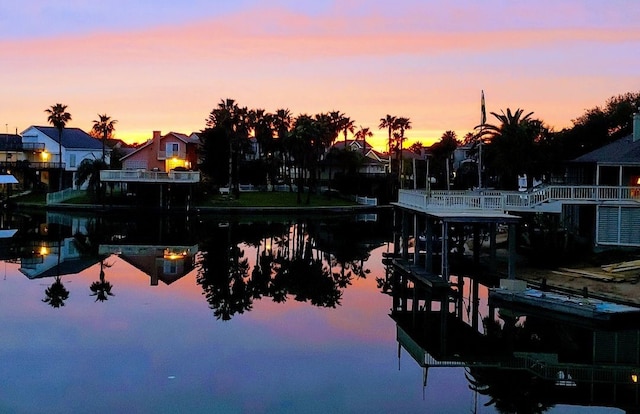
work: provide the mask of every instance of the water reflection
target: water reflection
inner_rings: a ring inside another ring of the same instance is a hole
[[[640,413],[640,389],[638,385],[638,376],[640,372],[640,321],[622,318],[613,322],[589,319],[532,309],[525,310],[512,308],[507,302],[495,303],[487,293],[487,287],[479,284],[471,277],[452,277],[453,293],[435,289],[406,274],[389,269],[387,275],[378,282],[382,290],[391,295],[393,303],[391,317],[396,322],[398,343],[423,369],[423,385],[427,387],[429,370],[433,368],[464,367],[470,390],[489,398],[484,406],[493,406],[500,413],[544,413],[559,404],[578,406],[615,407],[629,413]],[[486,306],[478,305],[485,300]]]
[[[3,222],[13,230],[2,243],[3,259],[19,263],[19,270],[30,279],[54,278],[54,282],[46,289],[43,301],[56,308],[64,306],[70,295],[63,282],[63,277],[71,277],[99,263],[98,275],[88,288],[96,302],[104,302],[114,295],[114,285],[106,274],[112,265],[112,257],[116,257],[136,268],[149,277],[151,286],[172,284],[195,270],[195,279],[215,318],[225,320],[251,310],[256,300],[269,299],[277,303],[286,302],[288,298],[320,307],[334,308],[340,305],[344,289],[348,287],[354,278],[365,278],[369,270],[364,266],[371,250],[384,244],[390,227],[375,221],[359,221],[356,217],[348,216],[323,220],[319,217],[286,218],[274,220],[211,216],[195,217],[107,216],[71,214],[49,212],[45,214],[3,216]]]

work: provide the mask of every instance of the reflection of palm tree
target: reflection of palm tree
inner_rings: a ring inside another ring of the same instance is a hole
[[[69,295],[69,291],[65,288],[61,281],[60,276],[57,276],[53,284],[44,291],[46,296],[42,301],[49,304],[52,308],[58,308],[64,306],[64,301],[68,299]]]
[[[246,278],[249,270],[248,259],[244,258],[244,251],[232,242],[232,231],[233,223],[226,228],[227,235],[213,234],[209,243],[203,243],[202,251],[197,260],[196,267],[198,268],[197,283],[201,285],[207,301],[217,319],[228,320],[237,313],[241,313],[252,308],[252,292],[247,287]]]
[[[96,296],[96,301],[104,302],[104,301],[108,300],[108,296],[115,296],[111,291],[113,286],[110,282],[105,280],[105,275],[104,268],[112,267],[110,266],[112,265],[104,263],[104,258],[100,262],[100,268],[99,281],[96,281],[91,284],[90,289],[93,293],[92,292],[91,296]]]

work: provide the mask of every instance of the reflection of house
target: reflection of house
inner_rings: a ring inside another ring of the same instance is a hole
[[[151,279],[150,285],[155,286],[161,281],[168,285],[178,280],[190,272],[194,266],[194,257],[198,250],[198,246],[164,246],[142,245],[100,245],[99,250],[99,254],[115,254],[152,278]]]
[[[191,170],[197,166],[197,149],[199,142],[198,136],[194,133],[188,136],[180,133],[172,132],[162,136],[160,131],[153,131],[153,138],[133,151],[122,157],[123,169],[134,169],[164,171],[167,172],[177,168],[183,168],[187,170]]]
[[[100,258],[97,256],[89,256],[83,255],[78,251],[75,238],[71,237],[63,239],[61,242],[41,242],[39,246],[33,246],[37,249],[32,257],[21,258],[19,271],[30,279],[61,276],[66,275],[74,275],[81,272],[99,262]]]
[[[52,212],[47,212],[47,222],[39,226],[38,234],[41,238],[37,241],[29,241],[30,255],[21,256],[19,270],[30,279],[76,274],[98,263],[101,258],[96,255],[86,255],[78,247],[78,239],[74,237],[61,237],[58,241],[47,237],[49,225],[54,224],[64,227],[68,232],[67,234],[86,234],[89,220],[85,217],[75,216]],[[22,245],[20,249],[26,249]]]
[[[22,132],[22,154],[16,154],[17,158],[28,161],[28,165],[39,173],[41,182],[55,186],[59,186],[56,178],[51,175],[58,177],[59,172],[64,171],[63,182],[63,187],[67,188],[74,185],[77,168],[84,159],[101,159],[103,147],[101,141],[92,137],[85,132],[78,128],[63,128],[62,139],[59,145],[59,130],[54,127],[31,126]],[[110,149],[106,148],[105,153],[106,162],[109,163]]]

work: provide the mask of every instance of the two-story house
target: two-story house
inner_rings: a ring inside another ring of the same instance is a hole
[[[121,158],[122,168],[126,170],[147,170],[168,172],[172,170],[179,169],[191,170],[197,167],[198,156],[197,151],[200,140],[196,133],[189,135],[175,132],[171,132],[163,136],[160,131],[154,131],[152,138],[133,151],[125,155]]]
[[[58,190],[75,186],[75,178],[78,166],[85,159],[101,159],[103,155],[103,147],[101,141],[91,136],[79,128],[64,128],[62,132],[61,141],[58,129],[50,126],[31,126],[22,132],[22,152],[21,157],[28,162],[29,167],[35,169],[39,177],[40,182]],[[105,161],[108,165],[110,158],[110,149],[105,150]],[[62,174],[62,188],[58,188],[60,181],[60,174]]]

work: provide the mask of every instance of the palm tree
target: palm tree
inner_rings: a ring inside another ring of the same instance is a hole
[[[99,120],[92,120],[93,124],[92,131],[101,136],[102,140],[102,160],[105,161],[105,144],[108,137],[112,135],[115,128],[115,124],[119,121],[115,120],[112,120],[111,117],[105,114],[98,114]]]
[[[517,109],[513,112],[508,108],[505,114],[504,110],[499,114],[490,112],[500,123],[500,125],[483,124],[477,128],[482,128],[483,134],[489,141],[487,147],[487,162],[500,178],[500,187],[509,189],[517,187],[517,175],[523,173],[530,173],[537,161],[537,144],[545,129],[541,121],[532,119],[533,112],[526,113],[521,109]]]
[[[361,140],[362,142],[362,154],[365,155],[366,147],[366,138],[374,136],[373,135],[373,134],[368,127],[364,127],[360,126],[358,131],[356,132],[354,136],[356,140]]]
[[[102,159],[90,160],[92,159],[84,159],[79,165],[76,174],[76,185],[79,187],[88,181],[87,191],[92,198],[100,199],[102,195],[100,177],[100,171],[107,168],[105,161]]]
[[[239,198],[239,184],[236,178],[237,170],[238,156],[242,147],[248,143],[250,126],[249,119],[249,110],[245,107],[239,107],[234,99],[223,99],[210,114],[206,124],[210,128],[221,128],[228,142],[229,148],[229,158],[228,185],[233,189],[233,193],[236,198]]]
[[[290,191],[292,190],[289,170],[290,164],[287,153],[285,150],[285,146],[291,126],[292,121],[290,109],[279,109],[275,111],[272,119],[273,125],[277,138],[277,143],[276,147],[279,149],[284,167],[283,175],[285,175],[287,183],[288,181]]]
[[[396,124],[397,117],[387,114],[385,118],[380,118],[380,123],[378,127],[380,129],[388,129],[388,142],[387,149],[389,157],[389,172],[391,172],[391,161],[392,143],[392,139],[393,133],[397,128],[397,122]]]
[[[59,190],[62,190],[63,177],[62,158],[62,146],[61,144],[62,140],[63,130],[69,120],[70,121],[72,118],[70,113],[66,112],[67,106],[59,103],[57,103],[44,111],[49,115],[47,119],[50,124],[57,128],[58,132],[59,154],[59,166],[60,170],[59,185]]]
[[[399,131],[394,137],[396,141],[396,147],[398,162],[398,178],[400,182],[400,188],[402,188],[402,179],[403,161],[402,156],[403,144],[406,139],[405,136],[405,130],[408,130],[412,128],[411,123],[409,118],[403,117],[397,117],[395,123],[395,129]]]

